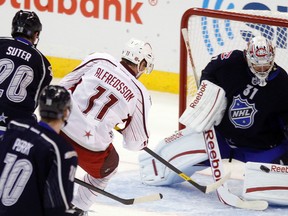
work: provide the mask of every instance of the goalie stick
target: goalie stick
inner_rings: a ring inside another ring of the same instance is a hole
[[[140,197],[136,198],[126,199],[119,197],[106,191],[96,187],[83,181],[79,179],[75,178],[74,181],[76,183],[87,188],[105,196],[117,201],[125,205],[132,205],[134,204],[147,202],[159,200],[163,198],[163,196],[161,193],[150,195]]]
[[[220,187],[224,182],[225,181],[229,178],[231,173],[228,174],[220,180],[211,184],[206,186],[202,185],[199,184],[184,173],[178,169],[170,163],[157,154],[147,147],[146,147],[142,150],[144,150],[152,156],[158,160],[166,166],[176,173],[183,179],[191,184],[202,192],[204,193],[208,193],[213,191]]]
[[[215,182],[219,181],[222,177],[224,170],[222,163],[222,161],[214,127],[213,127],[208,131],[203,132],[204,139],[207,152],[210,163],[213,178]],[[217,190],[217,194],[220,201],[225,204],[231,206],[244,209],[259,210],[265,210],[268,206],[268,202],[259,200],[252,201],[244,200],[234,194],[230,192],[226,185],[222,184]],[[188,36],[188,32],[187,28],[181,28],[182,34],[188,54],[197,87],[199,87],[197,75],[192,55],[192,53]]]

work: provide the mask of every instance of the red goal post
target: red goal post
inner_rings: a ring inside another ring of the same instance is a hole
[[[236,49],[242,50],[246,48],[247,41],[253,36],[262,35],[272,41],[276,47],[276,53],[275,62],[288,71],[288,23],[288,13],[254,10],[232,11],[227,11],[207,9],[197,8],[191,8],[184,13],[181,20],[180,39],[180,69],[179,98],[179,118],[186,108],[186,106],[197,91],[197,87],[191,64],[191,60],[189,60],[186,46],[182,36],[182,29],[187,28],[191,54],[193,60],[193,66],[196,70],[197,77],[201,77],[201,71],[206,65],[210,61],[211,57],[219,54],[223,52],[227,52]],[[183,125],[179,124],[179,129],[183,129]]]

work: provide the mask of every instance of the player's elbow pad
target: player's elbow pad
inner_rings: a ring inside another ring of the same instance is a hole
[[[212,126],[220,124],[226,109],[227,104],[227,100],[226,98],[224,89],[217,85],[207,80],[203,80],[197,92],[192,101],[186,109],[180,118],[179,122],[186,126],[190,127],[193,131],[198,132],[202,132],[206,130],[209,130]]]

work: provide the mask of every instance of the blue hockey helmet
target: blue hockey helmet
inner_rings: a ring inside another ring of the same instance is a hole
[[[12,21],[12,29],[11,33],[12,37],[23,36],[24,36],[30,39],[33,38],[34,34],[38,31],[39,35],[42,29],[42,25],[39,18],[36,14],[35,12],[26,11],[20,10],[15,15]]]
[[[39,110],[41,118],[59,119],[63,118],[65,109],[71,110],[72,106],[70,94],[69,93],[64,87],[56,85],[52,85],[45,87],[42,91],[39,98]]]

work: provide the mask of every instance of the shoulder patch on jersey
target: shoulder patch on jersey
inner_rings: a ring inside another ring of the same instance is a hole
[[[237,128],[246,129],[252,126],[254,122],[254,117],[257,112],[257,109],[255,108],[255,104],[251,104],[246,100],[248,99],[242,99],[239,94],[238,96],[234,97],[233,96],[233,101],[229,109],[229,118],[232,124]]]

